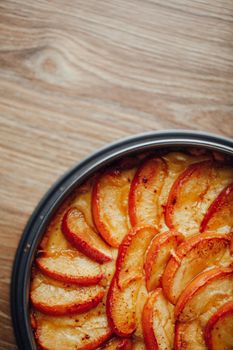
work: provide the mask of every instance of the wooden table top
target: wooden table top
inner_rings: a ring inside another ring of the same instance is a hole
[[[16,349],[11,323],[9,308],[9,295],[10,277],[14,255],[24,226],[38,201],[54,181],[70,167],[93,151],[113,140],[140,132],[171,128],[184,128],[214,132],[227,136],[233,136],[233,0],[142,0],[110,0],[106,1],[82,0],[40,0],[36,1],[22,0],[2,0],[0,6],[0,106],[1,132],[0,137],[1,157],[0,252],[0,349]]]

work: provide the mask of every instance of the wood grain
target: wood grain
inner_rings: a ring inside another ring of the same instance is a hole
[[[110,141],[139,132],[170,128],[187,128],[205,130],[232,137],[233,131],[233,0],[142,0],[97,0],[52,0],[13,0],[1,0],[0,5],[0,121],[1,125],[0,144],[1,149],[0,262],[0,349],[16,349],[9,312],[9,296],[10,276],[14,254],[24,226],[38,201],[53,182],[66,170],[91,152]]]

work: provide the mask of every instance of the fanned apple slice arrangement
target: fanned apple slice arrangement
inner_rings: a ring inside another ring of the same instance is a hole
[[[203,150],[196,152],[186,150],[182,152],[164,151],[148,155],[140,155],[132,160],[126,159],[111,168],[95,175],[71,194],[58,210],[50,222],[38,249],[32,270],[30,291],[31,313],[31,323],[38,349],[53,350],[90,350],[94,349],[117,350],[197,350],[202,349],[233,350],[233,160]]]

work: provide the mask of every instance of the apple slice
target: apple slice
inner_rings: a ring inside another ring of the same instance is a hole
[[[121,289],[126,288],[130,282],[141,279],[143,274],[144,259],[145,253],[151,241],[157,233],[157,231],[154,227],[150,226],[143,226],[145,227],[134,228],[127,234],[119,248],[118,255],[116,263],[116,277],[118,285]]]
[[[199,162],[206,159],[207,157],[206,155],[202,155],[197,158],[196,156],[192,156],[186,153],[182,152],[170,152],[161,156],[165,161],[167,165],[168,169],[167,174],[164,179],[164,184],[161,191],[159,198],[160,208],[161,213],[160,214],[160,218],[159,231],[167,231],[167,226],[165,222],[165,211],[168,197],[171,189],[174,183],[179,176],[189,165],[198,161]]]
[[[167,263],[173,252],[184,239],[184,238],[181,234],[170,231],[169,232],[165,232],[154,237],[150,245],[146,254],[145,264],[144,267],[145,271],[146,281],[147,290],[150,291],[160,286],[161,280],[162,275],[165,269]]]
[[[88,312],[76,315],[63,316],[59,317],[55,317],[36,312],[34,314],[34,330],[36,339],[40,348],[48,350],[52,350],[56,349],[63,350],[92,350],[96,349],[109,339],[111,337],[112,333],[108,325],[104,306],[101,302],[101,304]]]
[[[127,288],[121,290],[117,284],[115,276],[110,286],[107,299],[107,313],[110,326],[114,333],[122,337],[127,337],[134,332],[134,335],[142,339],[142,331],[141,320],[142,310],[146,299],[147,293],[144,285],[141,281],[137,280],[131,282]]]
[[[175,326],[175,331],[174,350],[206,350],[207,348],[204,341],[202,328],[200,323],[199,320],[195,320],[190,322],[184,323],[177,322]]]
[[[230,243],[230,236],[221,234],[213,234],[200,234],[189,238],[178,247],[168,262],[162,278],[162,284],[164,292],[169,301],[175,304],[179,296],[191,280],[202,271],[212,266],[229,265],[233,260],[233,256],[230,255],[229,247]]]
[[[132,350],[132,348],[133,344],[131,339],[127,338],[115,338],[111,340],[102,347],[101,348],[101,349],[106,350]]]
[[[111,254],[111,250],[93,229],[88,225],[83,212],[75,207],[71,207],[65,214],[62,221],[62,231],[70,243],[83,253],[92,259],[96,261],[101,263],[109,261],[112,259]]]
[[[141,225],[152,225],[156,227],[158,226],[159,220],[160,208],[158,200],[164,181],[164,179],[167,174],[167,165],[165,161],[161,158],[154,158],[146,159],[136,172],[130,188],[129,197],[129,213],[130,219],[132,226]]]
[[[93,286],[81,287],[77,287],[77,285],[73,285],[67,284],[52,280],[45,276],[40,273],[35,272],[35,275],[31,283],[30,299],[34,307],[38,310],[47,314],[54,315],[63,315],[67,314],[80,313],[88,310],[96,306],[102,300],[105,293],[103,288],[99,285]]]
[[[222,304],[232,300],[233,292],[233,268],[229,267],[221,267],[206,271],[198,275],[185,289],[179,298],[175,307],[175,316],[178,321],[183,322],[189,322],[200,317],[209,310],[210,313],[212,309],[222,306]]]
[[[120,170],[110,171],[105,173],[97,179],[92,194],[92,211],[94,222],[99,232],[105,241],[112,247],[118,247],[130,228],[130,225],[128,215],[128,196],[131,182],[135,171],[133,168],[129,170]]]
[[[46,230],[40,245],[39,249],[45,252],[51,253],[64,251],[71,250],[76,250],[76,248],[68,242],[61,229],[62,224],[62,220],[67,210],[67,208],[75,206],[78,209],[83,213],[88,225],[93,228],[94,226],[92,219],[91,210],[91,189],[92,187],[90,181],[89,181],[76,190],[66,199],[55,213]]]
[[[116,263],[116,271],[111,283],[108,293],[107,300],[107,310],[109,322],[112,328],[117,335],[126,337],[132,334],[135,330],[137,326],[136,310],[137,296],[141,286],[143,277],[143,273],[144,257],[146,250],[152,239],[157,232],[155,228],[148,226],[149,227],[133,228],[124,239],[120,246]]]
[[[223,233],[229,233],[233,228],[233,183],[229,184],[231,185],[226,186],[213,202],[208,209],[202,221],[200,228],[200,232],[209,231],[219,231]]]
[[[116,280],[116,276],[112,280],[108,293],[106,307],[109,324],[114,333],[119,336],[123,337],[127,337],[135,331],[136,327],[136,315],[135,315],[137,295],[140,287],[140,283],[138,280],[130,283],[128,287],[122,290],[119,287]]]
[[[161,288],[154,290],[148,299],[144,307],[142,317],[142,324],[145,344],[147,350],[169,350],[173,349],[174,335],[174,306],[168,302],[164,296]]]
[[[233,301],[227,303],[220,307],[210,319],[207,324],[205,330],[205,337],[206,343],[209,349],[214,350],[220,350],[233,349]]]
[[[41,253],[36,260],[36,264],[39,269],[46,275],[57,280],[64,282],[77,284],[86,286],[89,285],[98,284],[103,277],[103,274],[101,270],[101,266],[96,262],[90,259],[78,251],[70,251],[65,251],[57,253]]]
[[[231,167],[208,160],[190,165],[176,180],[173,185],[169,194],[166,207],[165,216],[166,223],[169,228],[177,230],[187,236],[197,233],[201,223],[209,205],[227,184],[231,183],[233,178],[233,172]]]

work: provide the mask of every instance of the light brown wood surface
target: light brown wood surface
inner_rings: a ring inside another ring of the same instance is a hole
[[[11,268],[15,251],[25,224],[38,201],[56,179],[66,170],[91,152],[111,141],[140,132],[170,128],[187,128],[210,131],[231,137],[233,133],[233,0],[227,0],[114,0],[36,0],[1,0],[0,5],[0,113],[1,123],[0,144],[1,148],[0,227],[0,349],[16,349],[9,312],[9,292]]]

